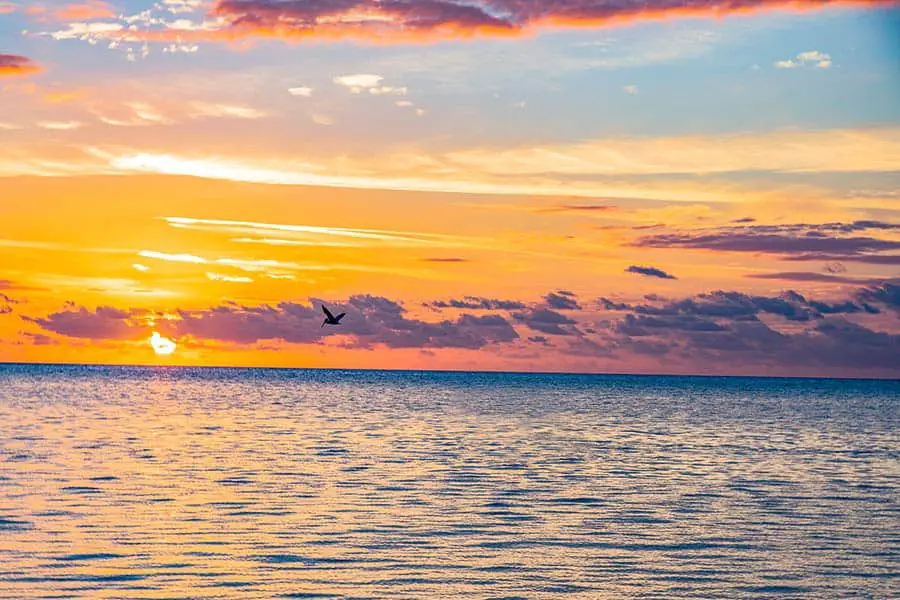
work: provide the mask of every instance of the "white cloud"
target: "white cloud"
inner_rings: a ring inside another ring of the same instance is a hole
[[[361,93],[363,90],[377,87],[384,78],[382,76],[374,74],[352,74],[350,75],[337,76],[333,78],[333,83],[349,88],[352,93],[357,94]]]
[[[204,258],[189,254],[184,253],[180,254],[173,254],[147,250],[143,250],[137,253],[141,257],[173,262],[178,262],[196,264],[206,264],[208,261]]]
[[[395,101],[395,105],[399,107],[410,107],[414,106],[414,103],[410,101],[406,100]]]
[[[251,283],[254,281],[252,278],[243,276],[231,276],[223,274],[212,272],[207,272],[206,275],[210,280],[237,283]]]
[[[409,90],[405,87],[379,86],[381,87],[374,87],[369,89],[370,94],[377,95],[393,94],[398,95],[406,95]]]
[[[295,96],[310,97],[312,94],[313,90],[311,87],[303,86],[290,88],[289,87],[288,91],[291,95]]]
[[[71,130],[79,128],[83,125],[79,122],[75,121],[70,121],[66,122],[39,122],[37,125],[42,128],[50,130]]]
[[[165,8],[165,9],[174,14],[194,12],[201,7],[203,0],[162,0],[162,4]]]
[[[257,119],[265,117],[266,113],[251,107],[212,103],[196,102],[191,105],[193,109],[191,116],[195,118],[204,117],[228,117],[246,119]]]
[[[316,113],[311,116],[312,121],[316,124],[325,126],[329,126],[334,124],[335,122],[333,118],[327,115],[321,114]]]
[[[150,270],[150,268],[142,264],[138,263],[135,263],[131,266],[135,269],[141,272],[146,272]]]
[[[815,50],[798,53],[794,59],[782,60],[774,62],[775,67],[784,69],[805,67],[808,66],[825,69],[832,67],[831,55]]]
[[[625,85],[627,86],[623,86],[623,90],[627,93],[629,94],[636,95],[639,93],[639,89],[637,85]]]

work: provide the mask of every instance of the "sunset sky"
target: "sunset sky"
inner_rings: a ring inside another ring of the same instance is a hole
[[[900,377],[900,3],[744,0],[725,5],[705,0],[134,0],[81,2],[0,0],[0,361],[325,367]],[[340,327],[320,327],[322,301],[347,316]]]

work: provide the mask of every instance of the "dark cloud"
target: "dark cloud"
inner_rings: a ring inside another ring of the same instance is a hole
[[[456,257],[449,257],[445,258],[437,257],[421,258],[420,260],[424,262],[445,263],[456,263],[471,262],[467,259]]]
[[[625,271],[631,273],[639,274],[645,276],[667,279],[677,279],[676,277],[660,269],[652,267],[637,266],[633,265],[628,267]]]
[[[754,296],[738,292],[720,290],[682,299],[652,304],[639,304],[617,303],[603,297],[598,301],[605,310],[630,311],[638,315],[655,316],[688,316],[725,319],[736,321],[749,321],[756,320],[759,313],[777,314],[790,321],[808,321],[822,316],[810,307],[804,296],[789,290],[778,297]]]
[[[657,330],[700,331],[725,331],[725,327],[710,319],[688,314],[679,314],[659,316],[652,316],[628,314],[624,319],[616,324],[616,331],[629,336],[639,337],[651,335]]]
[[[35,73],[41,70],[37,64],[28,58],[16,55],[0,53],[0,77],[4,76],[25,75]]]
[[[0,315],[10,314],[13,310],[12,305],[16,303],[12,298],[0,292]]]
[[[70,309],[53,313],[46,317],[36,318],[22,315],[23,320],[34,323],[45,330],[69,337],[102,340],[117,340],[136,339],[143,336],[148,330],[146,323],[139,322],[139,317],[147,313],[143,311],[126,311],[110,307],[101,306],[92,311],[82,307],[74,310]]]
[[[830,263],[824,266],[823,269],[824,272],[834,274],[843,273],[847,271],[846,266],[839,262],[833,262],[835,263]]]
[[[731,226],[713,229],[652,235],[639,238],[633,245],[640,247],[695,249],[737,252],[748,252],[781,255],[794,260],[856,261],[891,264],[898,258],[874,253],[900,250],[900,241],[851,234],[867,231],[887,231],[900,229],[900,225],[875,220],[860,220],[848,223],[766,225]]]
[[[341,327],[321,327],[320,299],[312,298],[308,304],[288,302],[250,306],[229,302],[208,309],[174,311],[168,320],[148,311],[100,307],[93,310],[70,305],[45,317],[21,317],[43,329],[70,338],[101,340],[145,340],[153,329],[186,345],[218,341],[253,347],[280,348],[282,343],[319,344],[329,339],[344,348],[365,349],[380,347],[431,350],[443,348],[481,349],[521,339],[516,327],[533,331],[526,342],[571,356],[626,360],[638,356],[659,360],[661,370],[677,364],[713,372],[746,367],[746,372],[775,372],[787,374],[806,368],[822,374],[846,371],[900,373],[900,339],[893,314],[884,314],[885,310],[900,311],[900,285],[890,282],[855,290],[851,296],[814,300],[791,290],[772,296],[721,290],[678,298],[664,298],[652,295],[633,303],[600,298],[596,305],[606,313],[578,313],[581,322],[545,305],[532,304],[513,311],[510,320],[498,314],[474,314],[466,312],[453,319],[426,321],[411,316],[402,303],[381,296],[355,295],[342,302],[327,302],[334,311],[348,313]],[[35,344],[51,344],[55,338],[38,332],[21,338]],[[558,289],[554,298],[574,300],[573,292]],[[492,303],[476,298],[479,309]]]
[[[739,224],[750,223],[756,222],[756,219],[751,217],[746,217],[737,219],[731,221],[731,223]]]
[[[806,282],[824,282],[861,285],[878,285],[886,280],[883,278],[870,278],[864,279],[826,274],[813,272],[776,272],[772,273],[750,274],[745,277],[757,279],[767,279],[784,280]]]
[[[498,315],[479,316],[464,314],[452,321],[428,322],[408,317],[403,306],[387,298],[365,295],[352,296],[346,303],[328,303],[334,312],[347,312],[340,328],[322,328],[321,300],[313,299],[312,305],[285,302],[275,305],[247,306],[231,303],[203,310],[176,310],[174,319],[158,320],[151,327],[146,313],[101,307],[93,311],[82,308],[69,309],[52,314],[45,318],[24,318],[46,330],[70,337],[96,339],[137,339],[145,337],[154,329],[169,337],[220,341],[246,345],[273,340],[304,344],[318,343],[328,336],[345,335],[350,337],[347,347],[364,348],[382,344],[392,348],[457,348],[478,349],[492,343],[507,342],[517,339],[519,335],[506,319]]]
[[[542,336],[531,336],[527,338],[529,342],[538,344],[549,347],[553,345],[550,342],[549,338]]]
[[[800,262],[811,261],[850,261],[860,263],[893,266],[900,265],[900,254],[895,255],[881,254],[867,254],[845,255],[826,253],[806,253],[794,256],[785,256],[779,257],[783,260]]]
[[[764,234],[737,232],[723,232],[708,234],[664,234],[643,237],[634,244],[641,247],[670,248],[686,248],[742,252],[754,252],[778,254],[805,253],[817,253],[842,255],[842,260],[851,260],[850,256],[868,252],[900,250],[900,242],[869,237],[827,237],[821,233],[811,236],[796,236],[776,234]]]
[[[861,301],[870,303],[881,304],[894,310],[900,310],[900,285],[893,283],[887,282],[880,285],[861,290],[856,293],[856,298]]]
[[[28,344],[37,346],[58,345],[61,343],[58,339],[40,333],[20,332],[19,335],[26,340]]]
[[[565,290],[560,290],[556,293],[552,292],[543,297],[546,303],[546,305],[552,309],[559,310],[580,310],[581,307],[573,293]]]
[[[547,334],[556,335],[575,335],[579,334],[578,329],[568,326],[574,326],[576,322],[562,314],[551,309],[538,307],[540,308],[533,308],[513,314],[513,318],[517,321],[536,331]]]
[[[650,0],[646,2],[621,0],[473,0],[218,0],[212,11],[214,15],[228,21],[230,35],[254,35],[274,37],[341,36],[371,37],[380,36],[384,39],[455,37],[467,37],[477,34],[507,36],[550,25],[596,27],[632,20],[687,16],[709,16],[777,7],[796,7],[795,3],[784,0],[740,0],[724,6],[713,0]],[[816,8],[829,4],[833,0],[802,0],[801,5]],[[849,0],[858,5],[887,4],[889,0]]]
[[[423,305],[433,308],[440,309],[493,310],[520,310],[528,307],[525,303],[517,301],[484,298],[472,296],[466,296],[461,300],[457,299],[432,301]]]

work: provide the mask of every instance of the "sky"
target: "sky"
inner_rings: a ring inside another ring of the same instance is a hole
[[[134,364],[875,377],[900,377],[900,2],[745,0],[725,4],[702,0],[89,0],[81,2],[0,0],[0,361]],[[321,303],[347,315],[339,327],[322,327]]]

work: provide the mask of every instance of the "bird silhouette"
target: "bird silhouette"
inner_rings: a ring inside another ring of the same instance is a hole
[[[323,304],[321,308],[326,316],[323,322],[321,327],[324,327],[326,325],[340,325],[340,320],[344,317],[346,313],[341,313],[336,316],[332,314],[330,310]]]

